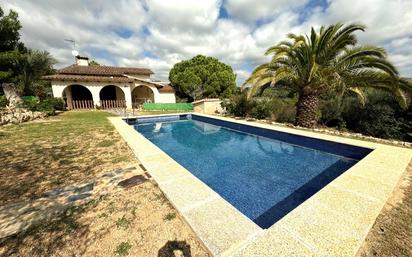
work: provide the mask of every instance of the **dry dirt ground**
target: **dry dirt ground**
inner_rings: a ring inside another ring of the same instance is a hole
[[[153,181],[149,180],[141,184],[130,188],[117,191],[80,206],[73,207],[58,217],[0,242],[0,256],[176,256],[209,256],[192,231],[170,204]],[[13,125],[0,128],[0,181],[0,206],[21,201],[28,201],[40,197],[44,192],[57,188],[86,182],[102,173],[119,168],[139,165],[125,144],[106,118],[111,114],[103,112],[67,112],[43,122],[36,122],[20,125]]]
[[[396,257],[412,257],[412,161],[411,161],[398,187],[381,212],[358,253],[356,257]]]

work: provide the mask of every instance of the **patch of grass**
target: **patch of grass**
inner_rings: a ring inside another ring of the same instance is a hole
[[[130,222],[124,215],[116,221],[116,225],[118,229],[123,229],[125,230],[129,228]]]
[[[74,162],[72,161],[74,160],[68,159],[60,159],[59,162],[60,165],[68,165]]]
[[[135,216],[136,218],[136,213],[137,207],[133,207],[131,212],[134,218]]]
[[[1,201],[0,206],[13,202],[31,199],[41,196],[44,192],[52,190],[59,186],[67,186],[86,182],[92,179],[98,174],[106,170],[112,170],[128,162],[132,163],[134,159],[131,152],[122,150],[128,148],[107,118],[113,114],[101,111],[77,111],[75,112],[65,112],[55,117],[49,118],[50,122],[40,122],[6,126],[0,127],[0,133],[6,136],[0,138],[0,162],[2,166],[2,172],[0,172],[0,197]],[[16,190],[16,178],[18,178],[19,186]]]
[[[163,204],[168,202],[168,201],[165,196],[161,193],[154,193],[153,196],[153,200],[158,201],[159,201]]]
[[[175,217],[176,219],[176,213],[171,213],[173,212],[169,213],[166,215],[165,214],[164,220],[165,220],[169,221],[174,219]]]
[[[112,140],[102,140],[104,141],[100,141],[97,145],[97,147],[109,147],[113,145],[114,143],[114,141]]]
[[[104,218],[104,219],[108,217],[109,215],[106,213],[102,213],[98,215],[98,218]]]
[[[117,254],[120,256],[125,256],[129,254],[129,250],[131,249],[132,245],[128,242],[122,242],[118,245],[117,246],[115,252]]]
[[[116,157],[112,159],[112,163],[114,164],[122,162],[125,162],[129,160],[128,156],[118,156],[120,157]]]

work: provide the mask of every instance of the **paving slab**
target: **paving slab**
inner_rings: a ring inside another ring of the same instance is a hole
[[[263,230],[221,198],[220,198],[206,203],[196,208],[195,208],[183,213],[185,217],[195,232],[214,256],[226,256],[225,252],[230,252],[236,249],[250,238],[252,238]]]
[[[272,228],[266,231],[255,240],[252,241],[244,247],[237,252],[232,255],[234,257],[261,257],[265,256],[270,257],[286,256],[293,257],[316,257],[325,256],[325,254],[320,252],[317,248],[306,243],[293,236],[285,229],[280,226],[275,224]]]

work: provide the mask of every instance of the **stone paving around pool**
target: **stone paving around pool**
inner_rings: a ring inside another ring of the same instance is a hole
[[[365,238],[385,203],[391,194],[412,157],[412,149],[398,147],[283,127],[203,114],[197,115],[310,137],[374,149],[371,153],[288,214],[268,229],[262,229],[236,209],[205,184],[118,117],[109,118],[139,160],[159,185],[161,189],[211,253],[215,256],[328,256],[354,256]]]
[[[70,207],[74,205],[80,205],[92,200],[97,199],[101,196],[109,194],[126,187],[132,186],[150,178],[149,174],[142,174],[142,170],[135,167],[127,167],[129,168],[119,169],[103,173],[93,181],[83,184],[59,188],[45,193],[43,197],[30,201],[15,203],[0,207],[0,241],[5,238],[16,234],[44,221],[49,221],[65,211]]]

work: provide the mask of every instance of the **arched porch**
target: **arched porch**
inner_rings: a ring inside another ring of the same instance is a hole
[[[104,109],[113,108],[124,108],[126,107],[125,94],[123,90],[119,86],[113,85],[106,85],[100,90],[99,95],[100,103],[100,107]]]
[[[71,110],[72,109],[87,109],[94,108],[93,97],[91,91],[86,87],[82,85],[78,84],[73,84],[66,87],[65,87],[63,91],[62,96],[66,104],[67,109]]]
[[[137,107],[143,104],[144,103],[150,102],[151,103],[155,102],[155,97],[153,89],[147,86],[141,85],[139,85],[135,87],[132,92],[132,101],[133,107]]]

